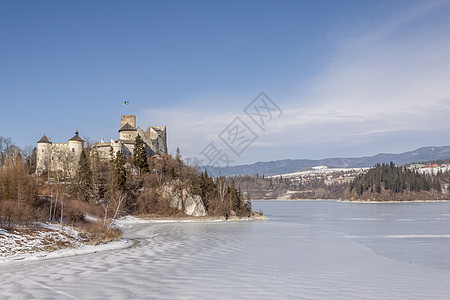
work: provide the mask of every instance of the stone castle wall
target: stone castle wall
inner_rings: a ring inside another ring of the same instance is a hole
[[[138,134],[141,136],[145,144],[146,151],[149,155],[162,154],[167,154],[166,126],[156,127],[150,126],[144,131],[138,127],[136,129],[136,119],[135,115],[122,115],[119,132],[119,139],[108,142],[95,143],[92,148],[98,153],[101,158],[107,159],[111,159],[111,146],[113,149],[113,153],[122,152],[125,158],[133,155],[134,141]],[[66,143],[53,143],[44,135],[37,145],[37,163],[36,174],[40,175],[46,171],[69,170],[72,174],[78,165],[79,158],[84,147],[84,142],[78,135],[78,131],[76,131],[76,135]]]
[[[120,128],[121,128],[127,124],[135,128],[136,126],[136,119],[135,115],[121,115],[121,121]]]

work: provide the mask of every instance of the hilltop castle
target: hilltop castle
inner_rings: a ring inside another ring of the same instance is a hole
[[[150,126],[144,131],[140,128],[136,126],[136,119],[135,115],[122,115],[119,132],[119,139],[106,142],[102,141],[93,145],[93,150],[96,150],[101,158],[109,159],[111,146],[115,154],[118,150],[123,153],[124,157],[128,157],[133,154],[134,142],[139,133],[144,142],[146,151],[148,155],[161,154],[167,154],[166,126],[156,127]],[[50,171],[67,170],[71,172],[76,169],[80,155],[84,147],[84,141],[79,135],[78,129],[72,138],[69,139],[67,143],[52,143],[49,138],[44,135],[37,143],[37,151],[36,174],[39,175],[45,172]]]

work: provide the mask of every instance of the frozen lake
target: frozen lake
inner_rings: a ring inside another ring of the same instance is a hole
[[[124,228],[126,237],[137,240],[138,244],[130,248],[78,256],[0,266],[0,299],[106,299],[327,299],[450,299],[450,203],[359,204],[328,201],[305,201],[297,202],[271,201],[267,202],[254,202],[254,208],[263,210],[270,220],[248,222],[173,223],[129,224]]]

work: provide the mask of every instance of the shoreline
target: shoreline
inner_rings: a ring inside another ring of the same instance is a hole
[[[73,256],[83,255],[112,250],[121,249],[132,247],[134,244],[133,240],[123,238],[123,239],[116,241],[109,242],[104,244],[94,245],[85,245],[75,248],[62,248],[51,251],[42,251],[9,255],[0,257],[0,267],[14,264],[24,262],[34,262],[44,260],[54,259]]]
[[[439,203],[450,202],[450,200],[440,199],[434,199],[426,200],[428,199],[408,200],[403,200],[405,201],[397,200],[380,201],[368,200],[353,200],[331,199],[259,199],[251,200],[253,203],[253,201],[258,202],[270,202],[268,201],[275,202],[302,202],[325,201],[339,202],[348,203],[380,203],[378,204],[387,203],[425,203],[429,202],[434,203]]]
[[[263,215],[256,215],[249,217],[237,217],[233,216],[226,219],[222,216],[206,216],[202,217],[190,216],[159,216],[149,215],[131,216],[131,215],[116,220],[115,223],[120,227],[121,225],[139,223],[181,223],[194,222],[192,223],[201,222],[223,222],[246,221],[252,221],[267,220],[267,217]]]
[[[363,203],[361,204],[368,203],[376,203],[380,204],[385,203],[439,203],[450,202],[450,200],[422,200],[418,199],[420,200],[403,200],[405,201],[397,200],[382,201],[364,200],[337,200],[337,202],[352,203]]]
[[[131,247],[136,244],[132,239],[122,238],[120,240],[108,242],[103,244],[94,245],[84,244],[79,244],[74,247],[62,247],[52,250],[36,251],[30,250],[24,253],[16,249],[16,253],[0,255],[0,267],[23,262],[33,262],[43,260],[52,259],[89,254],[106,251],[120,249],[125,249]],[[183,223],[190,222],[194,223],[203,222],[225,222],[248,221],[254,221],[265,220],[268,218],[263,215],[257,215],[247,218],[231,217],[227,220],[223,217],[195,217],[191,216],[171,217],[145,216],[136,217],[131,215],[115,220],[115,226],[121,228],[126,225],[145,223],[149,224],[164,223]],[[5,234],[7,231],[0,228],[1,233]],[[7,238],[14,239],[13,237],[5,237]],[[69,230],[75,230],[73,229],[65,228]]]
[[[307,202],[316,201],[337,201],[340,199],[325,199],[321,198],[313,199],[301,199],[303,198],[297,199],[288,199],[280,198],[277,198],[273,199],[251,199],[252,203],[254,201],[258,202],[273,201],[281,201],[279,202],[285,201],[289,202],[290,201],[303,201]]]

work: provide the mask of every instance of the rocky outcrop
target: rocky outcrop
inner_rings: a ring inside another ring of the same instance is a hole
[[[183,203],[182,190],[181,190],[176,186],[179,184],[175,184],[173,183],[171,184],[165,184],[162,188],[162,198],[166,199],[169,203],[170,207],[175,208],[178,210],[182,210],[183,208]]]
[[[184,207],[184,213],[191,216],[206,216],[207,214],[205,206],[200,196],[198,195],[194,195],[187,190],[186,188],[182,188],[180,180],[176,180],[169,183],[164,184],[162,188],[162,197],[166,199],[171,207],[181,211],[182,211]]]
[[[205,207],[201,198],[199,195],[190,195],[185,198],[185,212],[187,215],[194,216],[206,216],[207,214]]]

